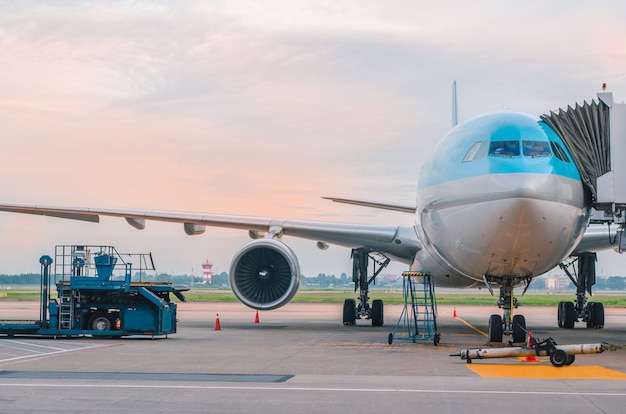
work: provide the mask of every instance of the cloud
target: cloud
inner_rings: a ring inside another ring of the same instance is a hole
[[[321,1],[285,2],[116,1],[107,3],[72,1],[45,3],[24,1],[0,3],[0,133],[4,143],[0,159],[3,198],[8,201],[169,209],[379,223],[411,222],[406,216],[336,205],[319,199],[326,194],[408,204],[414,203],[417,174],[434,146],[450,125],[450,83],[458,79],[461,120],[503,106],[537,114],[594,96],[602,81],[617,92],[626,89],[623,22],[625,8],[620,2],[606,2],[602,6],[561,2],[513,5],[494,1],[423,4],[410,1],[376,2]],[[245,242],[245,234],[217,230],[199,238],[183,238],[179,229],[156,224],[142,234],[113,219],[98,226],[27,217],[19,219],[9,214],[0,216],[0,227],[10,228],[12,237],[0,243],[8,252],[13,238],[21,237],[23,249],[32,244],[31,256],[60,239],[85,242],[92,237],[163,249],[167,267],[184,270],[208,257],[225,270],[235,245]],[[314,257],[304,271],[332,273],[350,266],[327,255],[325,260],[302,246],[303,259]],[[185,246],[185,253],[167,253],[177,243]],[[22,266],[18,258],[5,261],[6,268]]]

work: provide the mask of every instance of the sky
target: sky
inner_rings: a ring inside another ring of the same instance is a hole
[[[619,1],[577,2],[452,1],[448,2],[343,0],[323,1],[32,1],[0,2],[0,160],[0,199],[11,202],[186,211],[379,224],[412,224],[412,215],[334,204],[320,197],[337,196],[408,205],[415,203],[418,172],[439,139],[451,128],[451,81],[458,82],[459,121],[490,111],[508,108],[538,115],[595,97],[603,82],[619,101],[626,99],[626,3]],[[234,252],[249,240],[246,232],[209,228],[203,236],[186,236],[181,225],[149,222],[145,230],[132,229],[123,219],[102,217],[98,224],[0,212],[0,273],[39,272],[38,258],[60,244],[110,244],[125,252],[152,252],[159,272],[200,275],[200,265],[208,258],[217,272],[228,271]],[[299,257],[304,275],[351,273],[350,251],[336,246],[321,252],[312,241],[284,238]],[[598,271],[625,275],[626,257],[610,254],[598,264]]]

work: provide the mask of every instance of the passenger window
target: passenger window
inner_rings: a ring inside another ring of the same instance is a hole
[[[545,141],[535,141],[525,140],[522,142],[523,148],[523,155],[533,157],[546,157],[551,156],[550,144]]]
[[[520,154],[519,141],[515,140],[509,140],[507,141],[494,141],[490,143],[489,152],[489,156],[499,156],[506,157],[519,156]]]
[[[470,148],[461,162],[467,162],[475,160],[480,158],[485,155],[487,146],[486,146],[484,141],[476,141]]]
[[[559,143],[551,141],[550,143],[553,151],[556,157],[562,161],[569,163],[570,161],[567,155]]]

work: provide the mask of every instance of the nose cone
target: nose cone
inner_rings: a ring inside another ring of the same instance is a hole
[[[422,216],[422,226],[434,249],[441,258],[460,273],[479,279],[484,275],[522,277],[538,275],[552,268],[567,256],[579,241],[586,219],[583,208],[572,202],[571,189],[562,189],[554,175],[535,174],[524,177],[513,174],[492,175],[475,186],[475,191],[458,189],[455,204],[433,204],[432,209],[424,209]],[[465,187],[473,187],[468,182]],[[565,197],[569,190],[571,196]],[[483,188],[482,195],[478,189]]]
[[[479,242],[480,248],[485,254],[485,262],[488,260],[488,266],[484,274],[495,275],[504,275],[527,276],[534,274],[538,266],[542,270],[547,262],[551,263],[554,257],[561,257],[566,247],[558,240],[565,237],[562,231],[565,224],[559,214],[552,214],[556,211],[553,206],[539,200],[524,198],[488,201],[490,215],[483,220],[481,225],[486,234]],[[480,264],[484,269],[485,263]]]

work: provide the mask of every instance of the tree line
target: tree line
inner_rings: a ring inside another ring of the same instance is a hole
[[[166,273],[150,274],[136,272],[132,277],[132,281],[157,282],[168,282],[177,285],[216,287],[229,287],[228,273],[224,272],[212,275],[211,284],[204,283],[201,276],[189,275],[171,275]],[[328,275],[320,272],[316,277],[302,277],[302,287],[334,288],[354,287],[353,279],[344,272],[338,277],[333,274]],[[0,286],[21,285],[39,285],[42,277],[38,272],[16,275],[0,274]],[[611,276],[609,277],[598,277],[592,289],[606,291],[626,291],[626,277],[620,276]],[[377,287],[402,287],[402,280],[398,279],[379,279],[375,282]],[[545,278],[539,278],[534,280],[529,288],[533,290],[546,290]],[[575,290],[571,282],[566,290]]]
[[[203,284],[201,276],[187,275],[171,275],[166,273],[150,274],[136,272],[132,277],[131,281],[156,282],[167,282],[176,285],[199,286],[203,285],[213,287],[223,287],[229,285],[228,278],[228,274],[224,272],[212,275],[212,280],[210,284]],[[41,275],[38,273],[25,273],[27,274],[14,275],[0,274],[0,286],[21,285],[39,285],[41,282]],[[123,277],[117,276],[115,280],[121,279]]]

